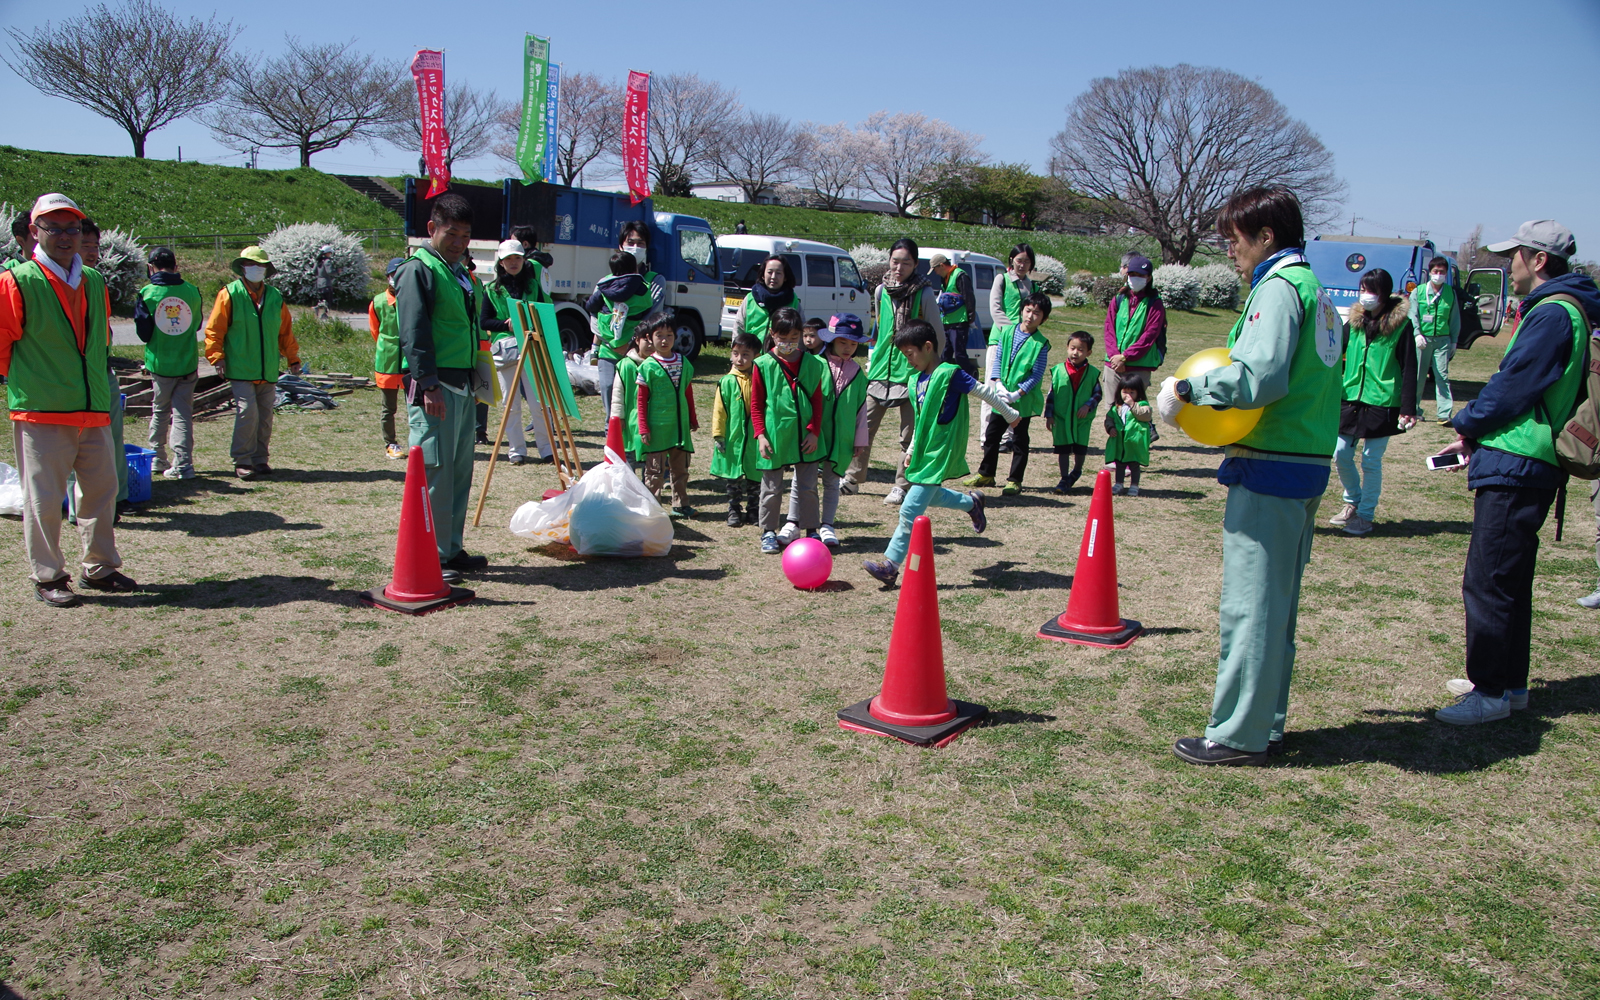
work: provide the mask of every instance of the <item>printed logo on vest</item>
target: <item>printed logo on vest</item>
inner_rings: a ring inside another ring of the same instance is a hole
[[[166,296],[158,303],[154,315],[158,328],[167,335],[178,336],[189,332],[193,317],[190,305],[178,296]]]

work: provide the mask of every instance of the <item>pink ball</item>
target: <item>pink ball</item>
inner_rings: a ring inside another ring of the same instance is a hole
[[[831,552],[820,539],[805,537],[791,542],[785,549],[782,556],[782,568],[789,581],[798,589],[817,589],[828,581],[832,569],[833,559]]]

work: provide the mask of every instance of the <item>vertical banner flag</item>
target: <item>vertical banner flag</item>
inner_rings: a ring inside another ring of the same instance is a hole
[[[545,180],[554,183],[558,177],[559,117],[558,109],[560,68],[559,64],[550,63],[548,69],[547,97],[546,106],[546,152],[543,172]]]
[[[417,87],[420,119],[421,151],[431,182],[426,198],[433,198],[448,188],[450,179],[447,157],[450,142],[445,123],[444,68],[444,55],[442,51],[418,50],[411,65],[411,70]]]
[[[530,184],[545,178],[544,170],[549,136],[546,129],[548,80],[549,39],[529,34],[525,38],[525,55],[522,118],[515,152],[516,160],[523,173],[523,184]]]
[[[623,137],[623,164],[632,204],[637,204],[650,195],[649,186],[648,134],[649,126],[649,74],[629,70],[626,92]]]

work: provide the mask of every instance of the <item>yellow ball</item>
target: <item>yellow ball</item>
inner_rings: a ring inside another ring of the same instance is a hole
[[[1261,409],[1246,409],[1228,408],[1219,410],[1212,407],[1185,404],[1176,417],[1179,427],[1192,439],[1199,443],[1212,446],[1224,446],[1239,441],[1253,430],[1260,418]],[[1219,347],[1198,352],[1179,365],[1176,376],[1181,379],[1191,379],[1232,363],[1229,350]]]

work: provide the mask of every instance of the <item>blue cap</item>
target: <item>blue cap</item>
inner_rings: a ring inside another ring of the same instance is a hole
[[[1153,269],[1153,265],[1149,259],[1139,254],[1134,254],[1129,257],[1127,264],[1127,270],[1130,275],[1151,276]]]
[[[404,258],[396,257],[390,260],[386,266],[385,271],[386,275],[392,276],[404,262]]]
[[[857,343],[867,343],[863,322],[857,315],[847,313],[831,316],[826,328],[817,332],[819,339],[828,344],[837,339],[843,339]]]

